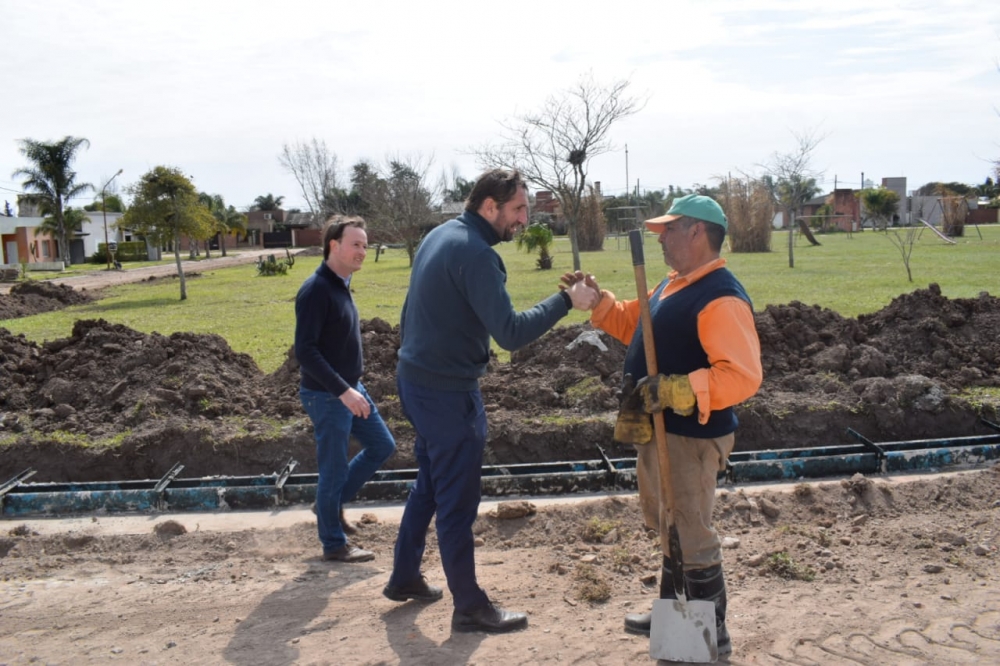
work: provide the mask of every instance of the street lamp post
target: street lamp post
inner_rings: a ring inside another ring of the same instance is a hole
[[[109,242],[106,215],[106,209],[105,190],[115,178],[123,173],[123,169],[119,169],[117,173],[112,176],[104,185],[101,190],[102,210],[103,221],[104,229],[105,245],[107,264],[107,270],[111,270],[111,256],[109,246]]]

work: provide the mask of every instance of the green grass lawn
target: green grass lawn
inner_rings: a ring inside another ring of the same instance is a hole
[[[971,298],[983,291],[1000,296],[1000,225],[981,226],[982,240],[975,227],[966,227],[966,236],[949,246],[928,230],[918,240],[910,263],[915,281],[909,283],[898,249],[881,233],[868,231],[849,237],[843,233],[818,237],[822,245],[815,248],[797,237],[794,268],[788,268],[787,232],[774,233],[771,253],[723,255],[747,288],[757,310],[795,300],[825,307],[851,317],[881,309],[895,297],[936,282],[948,298]],[[287,276],[260,278],[253,264],[206,272],[188,281],[188,299],[181,303],[176,279],[127,285],[107,290],[101,301],[22,319],[0,321],[0,326],[39,342],[69,336],[75,319],[100,318],[141,331],[215,333],[225,338],[234,349],[251,355],[266,373],[279,367],[292,340],[294,328],[294,298],[300,284],[322,260],[316,256],[299,258]],[[352,283],[362,318],[380,317],[397,325],[409,278],[408,261],[404,250],[390,250],[375,263],[373,253]],[[497,246],[508,270],[508,287],[517,310],[525,309],[554,292],[560,275],[573,267],[567,238],[557,238],[554,249],[554,271],[537,271],[534,256],[518,251],[512,242]],[[604,251],[582,254],[582,268],[621,298],[635,298],[634,274],[626,239],[607,238]],[[667,272],[658,243],[647,233],[644,246],[648,284],[652,288]],[[586,321],[586,313],[572,312],[562,324]],[[187,271],[197,271],[197,265],[185,262]]]

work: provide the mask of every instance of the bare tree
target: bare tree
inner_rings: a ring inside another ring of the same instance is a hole
[[[380,242],[400,243],[405,247],[411,267],[418,246],[422,238],[435,223],[434,203],[438,193],[429,183],[428,174],[434,158],[416,155],[404,157],[399,156],[387,158],[384,165],[374,173],[370,164],[360,163],[354,169],[355,192],[361,196],[373,236]]]
[[[538,111],[524,114],[502,123],[504,134],[499,144],[485,146],[472,151],[485,168],[516,168],[532,184],[552,192],[559,200],[566,219],[572,250],[574,270],[580,269],[580,249],[577,234],[589,163],[593,157],[609,152],[613,148],[608,135],[613,123],[639,112],[645,101],[627,94],[629,80],[617,80],[605,85],[595,81],[589,72],[568,90],[550,97]]]
[[[766,181],[769,185],[776,204],[782,208],[789,223],[789,267],[794,267],[794,257],[793,242],[795,218],[804,203],[814,196],[818,190],[816,183],[824,173],[811,168],[812,154],[816,147],[825,139],[825,135],[819,135],[814,128],[800,132],[792,132],[798,144],[794,151],[787,153],[774,153],[767,163],[763,165]],[[819,245],[804,220],[799,220],[797,224],[813,245]]]
[[[297,181],[310,212],[324,219],[330,215],[339,211],[338,200],[341,192],[338,186],[338,159],[336,154],[328,149],[325,141],[314,138],[307,142],[297,142],[291,145],[284,144],[279,159],[281,166],[291,173]]]

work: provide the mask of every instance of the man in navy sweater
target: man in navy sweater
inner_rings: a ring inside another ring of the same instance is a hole
[[[350,501],[395,450],[395,443],[376,407],[360,381],[363,371],[362,345],[359,316],[350,291],[351,275],[362,267],[367,251],[367,237],[363,219],[355,218],[329,224],[324,233],[324,261],[302,285],[296,297],[295,355],[300,364],[300,399],[314,426],[317,451],[318,480],[315,509],[319,536],[325,561],[362,562],[374,559],[374,553],[348,543],[347,534],[355,531],[344,518],[343,503]],[[363,449],[347,463],[348,443],[352,434]]]
[[[403,412],[416,429],[417,478],[407,500],[395,547],[394,568],[383,594],[393,600],[435,601],[443,596],[440,588],[429,585],[420,572],[428,527],[435,514],[439,548],[447,582],[454,599],[452,631],[507,632],[527,627],[527,615],[505,611],[494,604],[476,582],[473,529],[479,506],[482,458],[486,440],[487,422],[478,382],[488,363],[491,336],[504,349],[515,350],[539,338],[574,307],[585,310],[597,303],[597,293],[582,283],[557,292],[524,312],[515,312],[505,287],[506,273],[503,262],[492,246],[512,239],[516,231],[527,224],[528,208],[526,185],[517,171],[493,170],[482,175],[473,186],[462,215],[435,228],[425,237],[415,256],[408,293],[401,316],[397,384]]]

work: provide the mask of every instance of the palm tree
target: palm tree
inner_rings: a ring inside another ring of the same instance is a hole
[[[26,139],[20,140],[20,152],[30,161],[30,166],[18,169],[11,176],[15,178],[24,176],[22,187],[32,200],[39,204],[42,212],[53,216],[60,255],[66,267],[71,264],[68,233],[64,217],[65,204],[70,199],[94,188],[90,183],[75,183],[77,173],[70,168],[81,145],[90,146],[86,138],[67,136],[60,141],[49,143]]]
[[[263,211],[273,211],[280,210],[284,197],[285,196],[280,196],[274,197],[270,192],[266,195],[262,195],[255,198],[253,208],[254,210]]]
[[[524,248],[529,254],[537,250],[539,254],[536,264],[540,270],[547,270],[552,268],[552,258],[549,251],[553,242],[553,234],[549,227],[541,223],[533,223],[524,229],[516,238],[516,245],[518,249]]]
[[[211,195],[202,191],[198,196],[200,203],[208,208],[216,222],[215,228],[219,239],[221,253],[223,257],[227,256],[226,236],[233,231],[245,232],[247,227],[247,219],[245,215],[239,212],[231,205],[227,206],[222,195],[217,194]],[[206,243],[206,258],[208,258],[208,246],[210,239]],[[264,197],[258,197],[259,201]],[[279,203],[282,197],[278,197]]]
[[[71,234],[80,231],[84,222],[88,219],[85,213],[82,209],[68,207],[63,212],[63,227],[67,233]],[[47,235],[58,240],[59,227],[57,221],[53,215],[44,218],[41,224],[38,225],[37,232]]]

